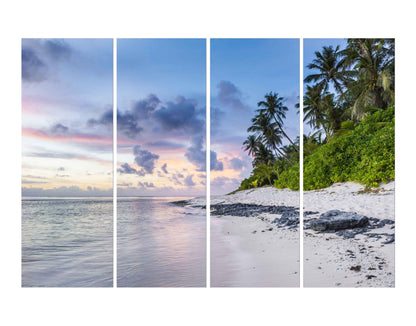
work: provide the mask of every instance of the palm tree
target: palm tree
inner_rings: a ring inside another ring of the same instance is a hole
[[[350,71],[345,70],[345,59],[343,56],[343,52],[339,50],[339,45],[335,49],[331,46],[323,46],[322,52],[316,51],[315,54],[316,57],[311,64],[306,66],[310,69],[314,69],[318,71],[318,73],[308,75],[304,80],[307,83],[316,82],[324,93],[329,90],[329,85],[332,83],[335,89],[339,94],[343,94],[343,82],[346,78],[346,77],[351,75]]]
[[[263,143],[259,143],[259,145],[255,154],[254,159],[252,163],[254,168],[261,165],[265,165],[270,166],[274,164],[275,160],[275,158],[273,154]]]
[[[256,152],[258,149],[259,143],[258,138],[254,135],[249,135],[245,141],[243,142],[244,148],[243,146],[244,151],[247,151],[250,156],[254,156]]]
[[[267,147],[273,149],[280,154],[280,156],[286,159],[292,164],[292,163],[284,154],[278,147],[281,143],[280,131],[278,128],[276,123],[270,121],[270,117],[266,115],[260,110],[257,115],[252,119],[252,125],[246,130],[249,132],[253,132],[257,134],[257,140],[262,143]]]
[[[326,141],[328,141],[331,137],[341,126],[341,124],[344,119],[344,109],[337,103],[335,103],[334,94],[326,92],[322,93],[320,84],[319,84],[312,87],[307,85],[307,91],[305,92],[304,103],[304,121],[307,121],[310,126],[315,129],[323,129],[326,136]]]
[[[347,47],[344,52],[346,63],[354,69],[356,78],[349,84],[349,91],[355,94],[356,98],[352,107],[352,116],[359,119],[363,118],[369,109],[375,106],[380,109],[384,109],[394,103],[394,41],[381,39],[349,39]]]
[[[294,144],[293,142],[284,131],[282,125],[283,127],[283,120],[286,116],[285,112],[289,109],[283,105],[283,98],[278,96],[278,94],[270,92],[270,93],[265,95],[265,101],[261,101],[257,104],[260,109],[257,110],[257,112],[261,113],[268,117],[269,119],[274,118],[275,121],[280,131],[289,141],[293,146]]]
[[[303,137],[303,141],[304,145],[303,146],[304,152],[304,156],[308,156],[309,155],[317,148],[321,145],[321,135],[320,131],[316,131],[318,132],[310,133],[307,135],[304,134]]]
[[[270,185],[272,185],[272,180],[274,172],[274,171],[273,167],[266,165],[258,165],[253,171],[253,175],[256,175],[261,181],[261,183],[264,183],[267,179],[267,184]]]
[[[315,129],[319,129],[323,127],[323,123],[325,119],[325,113],[324,102],[322,99],[322,88],[320,85],[310,86],[308,84],[304,97],[304,104],[303,109],[304,113],[304,117],[303,122],[307,121],[310,126]]]

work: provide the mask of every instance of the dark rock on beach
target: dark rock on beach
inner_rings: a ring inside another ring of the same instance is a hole
[[[189,205],[189,200],[182,200],[178,201],[174,201],[169,203],[177,206],[185,206]]]
[[[283,215],[281,214],[292,214],[297,211],[297,216],[300,216],[297,208],[289,206],[268,206],[252,204],[239,204],[215,204],[211,205],[211,215],[223,215],[242,216],[247,217],[252,216],[256,216],[263,213]]]
[[[332,210],[322,214],[318,219],[314,219],[310,221],[310,227],[314,230],[318,231],[335,230],[350,229],[358,227],[362,227],[368,224],[369,219],[365,216],[354,212],[345,212],[337,210]]]

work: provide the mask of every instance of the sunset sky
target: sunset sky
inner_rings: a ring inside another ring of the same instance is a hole
[[[112,39],[23,39],[22,44],[22,134],[23,138],[22,187],[23,196],[99,196],[112,194],[112,78]],[[117,164],[118,196],[199,196],[205,194],[206,184],[205,94],[206,68],[205,39],[117,39],[117,91],[118,113]],[[283,97],[289,109],[284,127],[291,138],[295,139],[299,132],[299,116],[295,107],[299,93],[299,39],[212,39],[211,47],[211,194],[223,194],[237,189],[242,180],[252,172],[251,159],[242,149],[242,144],[248,135],[247,130],[259,103],[270,90]]]
[[[118,131],[118,151],[117,156],[118,196],[199,196],[205,194],[206,180],[205,111],[205,83],[206,51],[204,39],[118,39],[117,67]]]
[[[112,39],[22,39],[22,196],[112,196],[112,124],[100,125],[92,123],[107,111],[112,109],[113,75]]]
[[[243,179],[249,177],[252,170],[252,160],[242,148],[242,144],[248,135],[247,130],[256,111],[258,102],[264,99],[265,93],[276,92],[285,99],[284,103],[288,108],[284,127],[290,138],[294,140],[299,134],[299,116],[295,107],[298,102],[299,90],[299,39],[211,39],[211,150],[215,152],[219,163],[215,167],[211,166],[211,194],[215,195],[227,193],[237,189]]]

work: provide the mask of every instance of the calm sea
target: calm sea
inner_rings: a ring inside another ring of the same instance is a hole
[[[118,262],[117,277],[118,287],[204,287],[206,270],[206,225],[205,210],[198,208],[181,207],[169,203],[187,198],[151,197],[137,197],[133,198],[118,198],[117,210],[118,216]]]
[[[33,286],[60,287],[108,287],[113,285],[113,198],[88,198],[23,198],[22,203],[22,286],[27,287]]]

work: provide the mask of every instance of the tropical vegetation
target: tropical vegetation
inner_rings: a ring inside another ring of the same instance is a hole
[[[395,115],[394,111],[395,87],[395,45],[393,39],[348,39],[345,48],[324,46],[321,51],[316,51],[314,60],[306,66],[310,72],[304,80],[306,86],[303,101],[303,112],[304,122],[311,131],[303,137],[304,175],[303,183],[305,190],[317,189],[330,186],[334,182],[354,181],[373,187],[390,180],[394,179],[394,127]],[[240,190],[269,185],[281,188],[299,189],[299,139],[290,139],[285,131],[284,122],[288,108],[284,106],[284,99],[276,93],[270,92],[258,104],[258,109],[248,130],[249,134],[242,147],[253,159],[253,174],[241,183]]]

